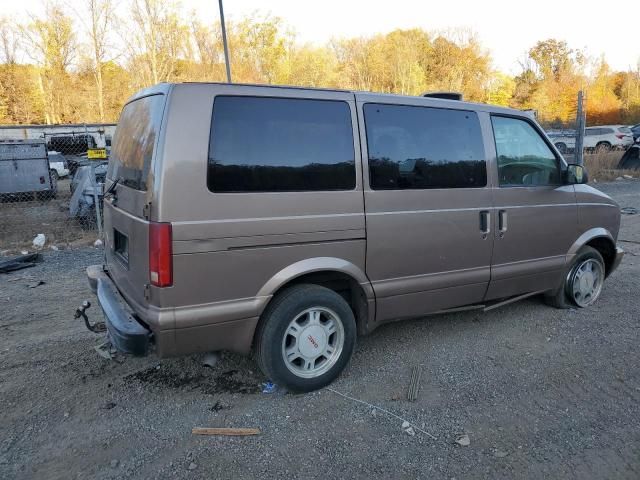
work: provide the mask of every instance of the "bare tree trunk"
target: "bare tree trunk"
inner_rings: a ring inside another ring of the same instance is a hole
[[[52,122],[51,116],[49,112],[50,112],[50,106],[47,95],[44,88],[42,76],[42,72],[38,71],[37,80],[38,78],[38,89],[40,94],[42,98],[44,108],[45,122],[47,124],[51,124]]]

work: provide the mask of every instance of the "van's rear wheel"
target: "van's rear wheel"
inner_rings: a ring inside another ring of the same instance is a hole
[[[579,251],[565,275],[562,286],[554,293],[546,297],[549,304],[558,308],[569,308],[575,306],[582,308],[592,305],[600,296],[605,278],[605,264],[602,256],[596,249],[586,246]]]
[[[297,392],[307,392],[321,388],[332,382],[346,366],[354,350],[356,339],[356,325],[353,313],[347,302],[336,292],[318,285],[298,285],[284,291],[274,299],[262,316],[256,339],[256,355],[258,363],[263,373],[275,383]]]

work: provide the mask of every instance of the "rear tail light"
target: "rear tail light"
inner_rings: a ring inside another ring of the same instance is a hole
[[[629,135],[623,134],[616,134],[616,136],[618,139],[622,139],[628,136]]]
[[[172,227],[171,223],[161,223],[151,222],[149,225],[149,272],[151,285],[158,287],[165,287],[172,286],[173,282],[172,243]]]

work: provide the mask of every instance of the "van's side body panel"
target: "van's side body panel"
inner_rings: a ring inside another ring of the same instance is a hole
[[[586,185],[569,186],[501,188],[498,181],[497,157],[491,115],[502,115],[530,119],[527,113],[485,105],[429,98],[310,89],[219,84],[178,84],[157,86],[137,93],[129,103],[154,95],[164,96],[162,120],[155,135],[155,152],[144,190],[119,184],[116,196],[104,200],[105,251],[108,274],[127,303],[153,333],[160,356],[224,349],[245,353],[250,350],[258,320],[271,299],[284,286],[302,275],[326,271],[338,272],[360,285],[369,313],[359,332],[368,332],[389,321],[555,287],[574,254],[591,239],[603,236],[615,244],[619,225],[617,206],[609,197]],[[342,102],[348,107],[353,135],[355,182],[353,189],[331,191],[221,192],[210,189],[207,182],[212,117],[216,97],[235,97],[300,99]],[[371,186],[364,106],[370,103],[427,107],[471,112],[478,117],[487,169],[487,184],[480,188],[440,188],[417,190],[377,190]],[[151,222],[171,223],[173,286],[161,288],[149,285],[149,226]],[[508,230],[497,231],[499,211],[508,211]],[[115,252],[124,235],[128,241],[127,259]],[[481,212],[488,212],[488,231],[482,232]]]
[[[487,176],[487,186],[480,188],[374,190],[366,180],[364,189],[367,226],[367,272],[376,296],[376,325],[399,318],[418,316],[436,311],[479,302],[483,300],[489,282],[493,237],[480,231],[480,213],[492,209],[491,177]],[[357,94],[365,179],[369,179],[366,124],[362,105],[373,104],[402,105],[470,111],[469,105],[454,101],[445,101],[426,98]]]
[[[151,288],[153,303],[174,308],[177,349],[190,344],[197,351],[214,349],[218,340],[205,332],[214,324],[245,319],[246,331],[252,334],[256,320],[275,291],[265,291],[263,287],[280,272],[293,264],[315,258],[335,258],[361,272],[365,271],[366,236],[362,190],[362,177],[354,98],[353,94],[342,92],[209,84],[183,84],[173,86],[168,106],[169,114],[165,128],[166,141],[157,173],[158,188],[161,193],[152,208],[152,220],[160,222],[171,222],[173,230],[173,259],[174,285],[169,288]],[[207,166],[212,114],[215,98],[223,95],[328,100],[345,102],[351,110],[356,176],[356,187],[347,191],[216,193],[207,189]],[[297,271],[296,276],[311,272]]]

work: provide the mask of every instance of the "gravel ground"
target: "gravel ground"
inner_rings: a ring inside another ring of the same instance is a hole
[[[484,314],[466,312],[389,325],[360,340],[350,368],[328,389],[307,395],[261,394],[262,377],[252,360],[225,353],[213,368],[202,367],[200,356],[159,361],[156,357],[104,360],[92,350],[101,338],[89,332],[71,315],[78,304],[90,295],[83,272],[87,265],[100,262],[100,250],[80,249],[46,253],[44,262],[33,268],[0,276],[0,392],[3,410],[0,420],[0,478],[168,478],[363,478],[367,477],[490,478],[640,478],[640,295],[640,216],[623,215],[622,245],[628,252],[619,270],[607,281],[600,302],[586,310],[558,311],[532,299]],[[626,206],[640,207],[640,180],[596,185]],[[194,426],[258,427],[262,434],[254,437],[200,437],[190,434]],[[421,391],[415,403],[405,399],[413,366],[422,365]],[[415,424],[415,437],[403,432],[402,421],[387,415],[383,408]],[[454,443],[463,433],[469,436],[468,447]],[[336,391],[378,407],[374,408],[344,397]],[[27,286],[39,280],[47,282],[32,289]]]

